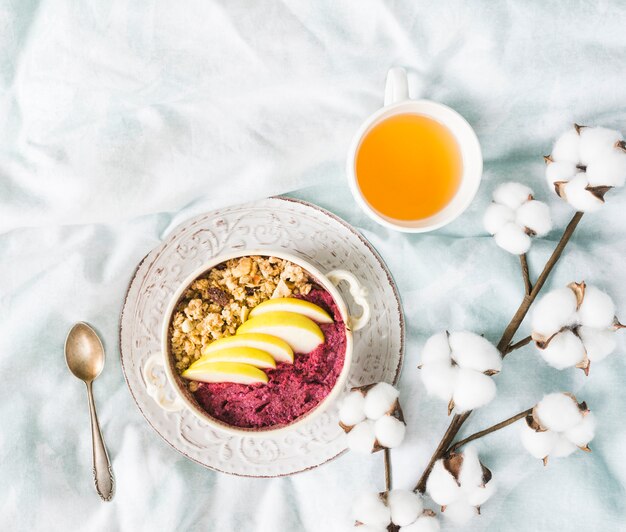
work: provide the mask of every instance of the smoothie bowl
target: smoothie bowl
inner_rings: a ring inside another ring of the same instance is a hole
[[[354,275],[342,269],[324,274],[305,260],[283,252],[251,250],[218,256],[191,274],[174,294],[164,316],[162,332],[162,350],[166,375],[179,400],[197,416],[212,427],[232,434],[266,436],[293,429],[323,412],[344,389],[352,358],[352,332],[364,326],[370,317],[364,292]],[[358,318],[350,316],[345,301],[335,285],[346,280],[355,303],[363,308]]]

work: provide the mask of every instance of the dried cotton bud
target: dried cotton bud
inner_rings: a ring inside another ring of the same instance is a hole
[[[464,524],[475,515],[479,513],[479,507],[493,495],[495,488],[490,471],[481,464],[475,449],[470,447],[462,453],[452,453],[446,458],[441,459],[436,462],[427,480],[426,489],[433,501],[442,506],[442,511],[446,517],[457,524]]]
[[[409,490],[396,490],[385,493],[365,493],[355,501],[353,513],[356,527],[359,532],[370,530],[387,530],[390,524],[396,530],[412,532],[435,532],[439,531],[439,524],[432,510],[424,510],[423,503],[421,496]]]
[[[347,444],[350,450],[352,450],[362,454],[369,454],[375,451],[376,438],[374,429],[375,425],[374,421],[370,420],[364,420],[351,428],[347,434]]]
[[[552,227],[552,223],[548,206],[544,203],[534,200],[532,190],[524,185],[514,182],[508,182],[497,187],[493,195],[493,201],[486,210],[483,221],[485,229],[493,236],[498,246],[513,254],[520,255],[527,252],[531,244],[531,236],[542,236],[548,233]]]
[[[495,397],[496,387],[491,376],[500,371],[502,363],[501,356],[496,347],[483,337],[470,332],[457,332],[449,333],[445,331],[431,336],[424,346],[422,353],[422,362],[420,375],[428,393],[448,402],[449,414],[454,408],[460,413],[485,405]]]
[[[340,406],[339,419],[342,424],[346,426],[353,426],[365,419],[365,413],[364,409],[365,403],[365,399],[363,394],[357,390],[349,393],[343,400]]]
[[[549,456],[558,457],[566,457],[578,449],[589,451],[588,443],[593,439],[595,432],[595,419],[584,402],[579,404],[573,395],[564,393],[553,393],[545,396],[534,408],[531,414],[526,417],[526,422],[522,427],[520,435],[522,443],[529,453],[535,457],[543,460],[545,466]]]
[[[440,528],[440,525],[438,520],[435,516],[434,512],[427,511],[421,516],[413,523],[409,525],[400,528],[399,532],[439,532]]]
[[[353,508],[353,515],[355,522],[372,527],[379,527],[385,529],[390,524],[391,520],[390,510],[386,504],[380,493],[364,493],[355,500]]]
[[[406,424],[395,417],[388,415],[384,415],[375,422],[374,432],[376,440],[381,447],[386,448],[393,448],[399,446],[404,439],[406,431]]]
[[[364,410],[365,414],[368,419],[376,420],[392,409],[399,395],[399,391],[391,385],[385,382],[380,382],[368,390],[365,397],[365,401]]]
[[[339,424],[347,434],[347,444],[349,449],[367,454],[387,448],[392,448],[402,444],[406,431],[406,426],[401,408],[398,399],[399,391],[388,383],[382,382],[352,389],[341,401],[339,415]]]
[[[551,291],[538,300],[533,310],[531,322],[532,336],[542,357],[548,364],[557,369],[563,369],[574,366],[583,369],[588,374],[591,362],[599,362],[614,350],[616,346],[615,331],[624,327],[620,324],[615,315],[615,306],[610,296],[596,287],[582,283],[572,283],[567,287]]]
[[[599,209],[604,203],[604,196],[611,188],[624,186],[626,179],[626,145],[620,132],[600,127],[588,127],[575,125],[575,127],[567,131],[557,139],[550,156],[545,157],[547,165],[546,176],[549,184],[559,196],[567,201],[577,210],[583,212],[592,212]]]
[[[398,526],[405,526],[415,522],[423,511],[423,505],[421,497],[412,491],[406,490],[391,490],[388,494],[387,501],[391,514],[391,522]]]

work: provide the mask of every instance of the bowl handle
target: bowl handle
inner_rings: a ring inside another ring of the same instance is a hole
[[[181,399],[173,393],[164,370],[161,353],[153,353],[143,365],[142,372],[147,392],[162,409],[169,412],[174,412],[182,410],[185,406]]]
[[[362,286],[356,277],[351,273],[345,270],[338,269],[330,272],[325,276],[334,284],[337,286],[339,282],[344,281],[348,283],[350,292],[356,304],[362,308],[361,315],[357,317],[349,315],[349,325],[352,331],[356,331],[364,327],[369,321],[371,313],[370,305],[367,299],[368,292],[366,287]]]

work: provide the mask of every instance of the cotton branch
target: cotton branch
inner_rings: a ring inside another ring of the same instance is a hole
[[[527,260],[527,256],[525,253],[519,256],[522,273],[523,278],[525,287],[525,294],[529,295],[532,290],[532,285],[530,279],[529,269]]]
[[[497,346],[502,353],[506,348],[519,328],[531,305],[542,288],[557,262],[560,258],[564,249],[569,241],[584,213],[580,212],[576,212],[566,228],[560,240],[536,281],[530,293],[524,297],[516,313],[505,330]]]
[[[457,442],[450,447],[446,454],[453,452],[462,446],[470,442],[480,438],[498,430],[502,429],[531,414],[533,409],[530,408],[486,429],[473,434]]]
[[[529,293],[525,294],[521,304],[505,330],[497,346],[503,357],[510,351],[509,347],[513,337],[519,328],[531,305],[539,293],[562,254],[567,244],[571,238],[584,213],[576,212],[562,234],[561,238]],[[421,476],[414,490],[424,494],[428,477],[436,461],[444,455],[461,428],[471,413],[471,409],[463,414],[456,414],[451,421],[443,437]]]
[[[530,335],[513,344],[506,348],[505,352],[503,353],[503,357],[510,353],[510,352],[514,351],[523,347],[532,341],[532,337]]]

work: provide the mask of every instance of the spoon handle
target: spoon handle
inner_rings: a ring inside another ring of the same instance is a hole
[[[101,432],[97,416],[92,389],[92,384],[90,381],[87,386],[90,414],[92,435],[93,457],[93,473],[96,490],[103,501],[111,501],[114,491],[114,478],[108,455]]]

